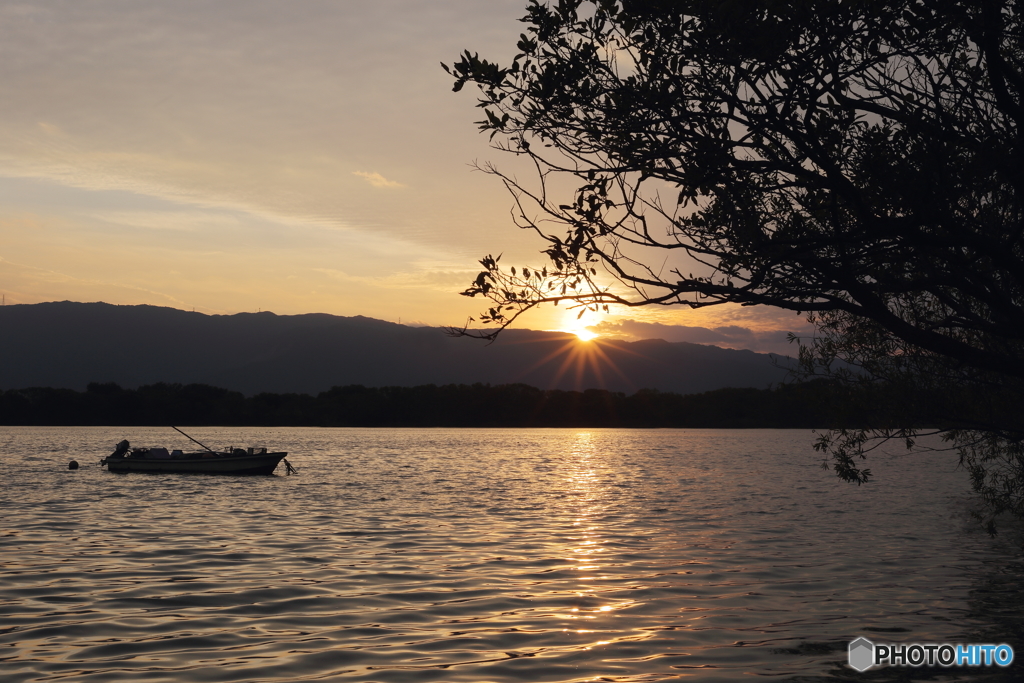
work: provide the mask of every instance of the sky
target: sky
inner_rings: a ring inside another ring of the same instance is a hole
[[[0,291],[6,304],[62,300],[159,305],[219,314],[253,311],[360,315],[409,324],[459,325],[485,308],[485,301],[458,296],[476,274],[481,256],[502,253],[510,263],[541,264],[543,243],[512,225],[510,197],[497,179],[474,170],[474,161],[516,170],[473,125],[479,116],[472,87],[456,94],[439,62],[452,63],[465,48],[497,61],[509,61],[520,33],[526,0],[379,0],[372,3],[318,0],[52,0],[0,2]],[[651,337],[793,354],[785,332],[807,333],[807,324],[792,313],[757,307],[720,306],[696,310],[681,308],[631,309],[574,323],[575,316],[552,306],[531,314],[519,326],[537,329],[572,329],[586,324],[594,333],[628,339]]]

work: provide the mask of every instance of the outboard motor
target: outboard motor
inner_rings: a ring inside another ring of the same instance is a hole
[[[123,440],[117,444],[116,450],[108,457],[112,458],[123,458],[130,448],[130,444],[128,440]]]

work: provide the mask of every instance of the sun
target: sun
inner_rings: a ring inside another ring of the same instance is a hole
[[[559,331],[567,332],[573,334],[582,342],[588,342],[597,338],[601,335],[587,328],[598,323],[601,317],[597,312],[587,311],[580,317],[579,311],[570,309],[565,312],[562,321],[562,326]]]

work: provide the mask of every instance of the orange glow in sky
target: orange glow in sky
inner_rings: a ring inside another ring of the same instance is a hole
[[[507,64],[516,51],[525,0],[358,3],[353,2],[275,3],[93,0],[89,3],[13,2],[0,3],[0,46],[19,59],[0,60],[4,113],[0,121],[0,292],[6,305],[68,300],[129,305],[146,304],[211,314],[268,311],[281,315],[325,313],[433,326],[460,326],[490,307],[490,302],[458,295],[478,276],[480,256],[499,251],[507,264],[545,265],[537,260],[546,243],[520,232],[508,214],[516,201],[496,177],[471,171],[474,160],[529,179],[536,171],[528,160],[496,151],[477,129],[474,88],[452,93],[453,78],[438,63],[456,61],[464,48]],[[755,333],[801,329],[792,312],[733,306],[696,309],[612,309],[612,314],[543,305],[517,321],[515,328],[572,333],[597,360],[596,345],[617,335],[613,329],[589,330],[609,318],[684,327],[680,330],[635,326],[619,338],[664,338],[688,334],[761,345]],[[766,342],[775,353],[794,353],[787,341]],[[692,332],[696,326],[733,329],[730,334]]]

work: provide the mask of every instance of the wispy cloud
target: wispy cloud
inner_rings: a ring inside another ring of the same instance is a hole
[[[141,301],[148,303],[173,307],[185,310],[191,305],[169,293],[132,284],[99,279],[77,277],[61,271],[19,263],[0,257],[0,278],[4,283],[3,293],[7,304],[25,303],[29,304],[70,299],[68,291],[72,291],[76,301],[105,301],[115,303],[135,303]],[[221,313],[226,312],[199,307],[202,312]]]
[[[392,272],[382,275],[375,276],[357,275],[351,274],[339,269],[318,267],[311,270],[329,278],[345,282],[357,282],[392,289],[421,289],[426,287],[453,294],[469,280],[476,270],[423,270],[403,272]]]
[[[696,326],[676,325],[646,322],[626,319],[615,321],[602,321],[595,325],[591,325],[587,328],[604,336],[629,340],[644,339],[662,339],[666,341],[716,345],[724,348],[743,349],[794,356],[797,352],[797,345],[789,343],[788,336],[789,330],[758,330],[736,325],[717,326],[712,328]],[[809,332],[806,323],[795,325],[791,331],[798,335]]]
[[[380,188],[400,188],[406,186],[402,184],[388,179],[376,172],[355,171],[353,174],[361,177],[368,181],[372,186]]]

